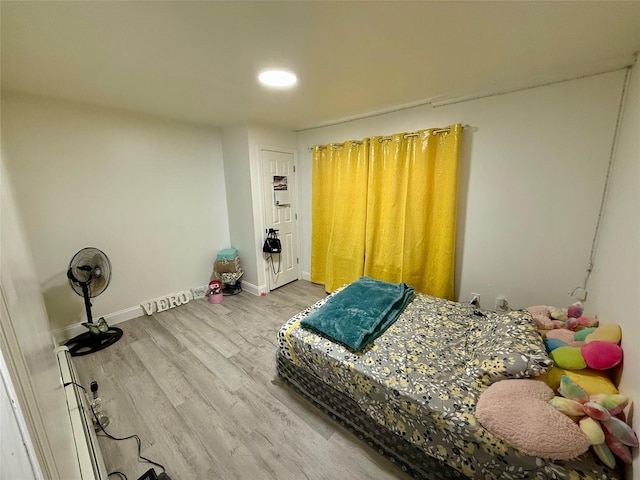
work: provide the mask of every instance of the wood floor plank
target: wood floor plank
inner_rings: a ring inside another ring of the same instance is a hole
[[[183,371],[185,375],[200,395],[211,407],[209,415],[203,419],[206,424],[228,432],[229,436],[249,433],[259,421],[256,412],[252,411],[247,405],[239,400],[235,393],[226,389],[200,360],[189,352],[185,353],[174,359],[177,367]]]
[[[246,381],[246,377],[242,375],[242,371],[231,362],[215,348],[202,339],[198,333],[194,332],[185,332],[184,336],[187,341],[190,342],[189,351],[205,365],[210,371],[212,375],[230,391],[234,391],[241,387]]]
[[[289,318],[325,296],[324,288],[305,281],[296,281],[259,298],[246,292],[224,298],[222,304],[210,304],[203,298],[177,308],[128,321],[118,325],[124,332],[122,340],[103,350],[84,357],[73,357],[81,380],[87,387],[92,379],[98,380],[104,405],[112,420],[107,431],[118,437],[137,433],[142,440],[143,454],[165,465],[172,479],[259,480],[333,480],[338,477],[353,479],[409,479],[407,475],[292,391],[276,378],[275,357],[278,329]],[[122,471],[134,480],[151,467],[137,460],[135,441],[117,442],[100,436],[99,442],[109,469]]]
[[[132,349],[157,383],[165,395],[174,407],[193,397],[199,394],[185,378],[181,371],[175,368],[173,363],[157,345],[151,338],[146,338],[130,344]]]
[[[189,475],[193,478],[199,478],[211,469],[212,461],[194,431],[187,426],[153,378],[146,373],[135,377],[130,378],[125,384],[131,395],[135,405],[144,405],[144,408],[136,408],[141,421],[163,434],[155,434],[154,438],[158,441],[162,440],[168,448],[163,451],[162,460],[158,459],[159,463],[166,465],[181,464],[189,468]]]
[[[207,452],[214,461],[214,470],[219,478],[271,478],[264,475],[264,469],[258,457],[251,452],[240,438],[241,432],[230,431],[230,429],[219,424],[211,423],[204,426],[201,419],[212,415],[212,409],[210,403],[201,398],[194,398],[177,408],[185,422],[199,438]]]
[[[169,320],[173,318],[173,315],[162,312],[149,316],[138,317],[135,321],[140,323],[150,338],[164,351],[169,355],[175,355],[180,353],[187,348],[171,332],[165,325],[168,322],[175,324],[177,322]],[[164,320],[163,324],[158,320]]]
[[[312,405],[290,389],[280,379],[274,379],[271,383],[266,385],[267,389],[272,396],[276,398],[288,408],[291,413],[297,416],[314,430],[316,434],[327,440],[329,439],[336,429],[336,425],[327,415],[319,415],[317,409]]]
[[[219,315],[206,315],[206,311],[201,311],[199,308],[193,308],[194,317],[183,315],[176,316],[176,320],[181,323],[191,331],[196,330],[203,341],[208,343],[224,356],[227,358],[237,353],[243,348],[250,347],[241,336],[229,328],[225,328],[225,323]],[[203,302],[195,302],[197,307],[197,304]]]

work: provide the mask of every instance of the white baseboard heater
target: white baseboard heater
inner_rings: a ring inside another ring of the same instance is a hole
[[[86,394],[78,387],[79,379],[67,347],[56,348],[56,353],[60,369],[61,376],[65,391],[69,417],[71,422],[80,476],[80,480],[108,480],[108,475],[99,446],[91,417],[92,413],[89,406]]]

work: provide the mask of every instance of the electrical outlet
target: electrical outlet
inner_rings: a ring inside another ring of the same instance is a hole
[[[480,294],[478,293],[473,293],[473,291],[470,295],[470,303],[476,306],[479,306],[480,300]]]
[[[200,286],[191,289],[192,298],[194,299],[203,298],[205,295],[207,291],[208,286]]]
[[[509,309],[508,303],[506,298],[502,296],[498,296],[495,301],[494,308],[494,310],[499,311],[508,311]]]

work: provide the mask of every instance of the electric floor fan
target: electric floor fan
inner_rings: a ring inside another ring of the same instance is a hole
[[[91,310],[92,305],[90,299],[99,295],[106,289],[110,282],[111,274],[111,264],[105,253],[95,247],[87,247],[76,253],[69,264],[67,275],[70,285],[74,292],[83,297],[87,319],[83,324],[89,331],[74,337],[65,343],[72,356],[81,356],[101,350],[115,343],[122,337],[123,333],[121,329],[114,327],[109,327],[103,317],[94,323]]]

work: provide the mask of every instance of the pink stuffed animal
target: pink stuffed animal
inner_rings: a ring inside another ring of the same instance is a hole
[[[546,330],[561,328],[565,328],[574,331],[581,327],[594,327],[598,326],[598,320],[583,316],[583,304],[580,302],[576,302],[567,308],[560,308],[542,305],[529,307],[526,309],[532,316],[536,325],[539,329]]]

